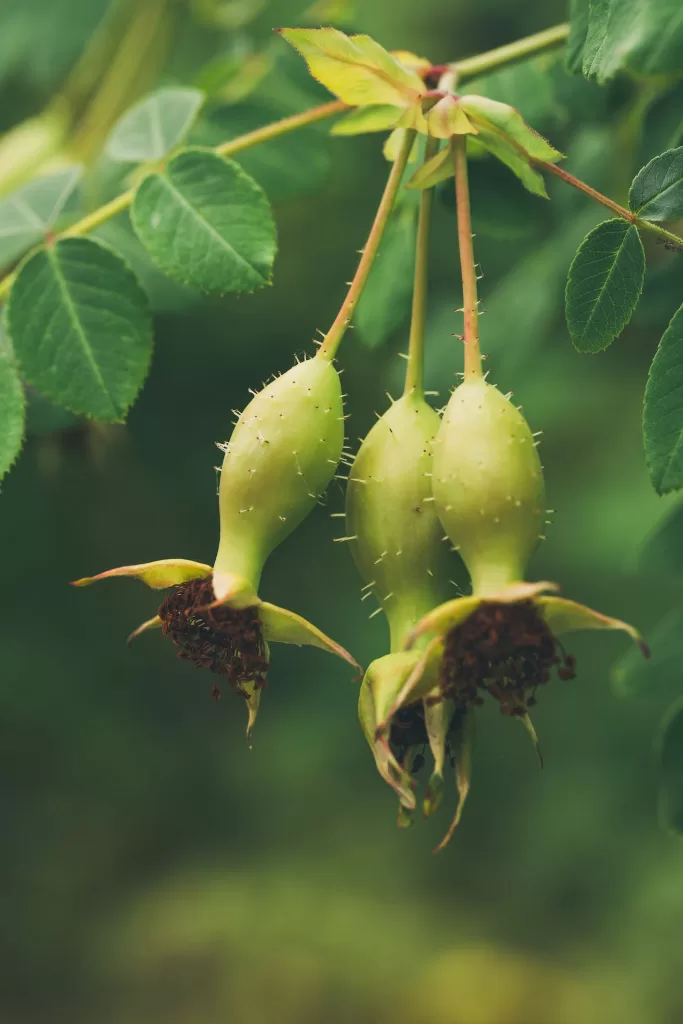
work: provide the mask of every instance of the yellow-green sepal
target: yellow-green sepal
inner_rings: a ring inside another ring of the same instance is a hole
[[[161,618],[157,615],[152,618],[144,622],[134,630],[130,634],[127,639],[127,645],[130,646],[135,639],[142,634],[148,631],[161,628],[162,624]]]
[[[470,134],[478,135],[478,128],[470,121],[456,97],[448,93],[440,99],[429,111],[427,115],[428,129],[430,136],[441,139],[449,139],[455,135]]]
[[[423,813],[425,817],[431,816],[439,807],[443,798],[444,768],[447,737],[455,710],[455,705],[451,700],[442,697],[437,687],[426,696],[423,701],[425,727],[434,764],[423,802]]]
[[[152,589],[164,589],[211,575],[212,569],[210,565],[180,558],[176,559],[163,559],[146,563],[125,566],[111,569],[91,577],[85,577],[72,582],[74,586],[86,586],[101,580],[116,577],[131,577],[139,579]]]
[[[521,582],[511,584],[483,597],[474,595],[455,599],[442,604],[422,618],[409,635],[405,646],[410,649],[421,635],[430,634],[442,637],[467,620],[483,603],[514,603],[536,599],[542,592],[557,590],[557,585],[547,580],[533,583]]]
[[[638,646],[645,657],[649,657],[649,649],[641,634],[636,628],[621,620],[607,616],[571,600],[553,596],[541,596],[534,602],[550,629],[556,636],[571,632],[585,630],[615,630],[625,632]]]
[[[449,733],[455,764],[456,785],[458,796],[456,810],[450,825],[444,837],[433,852],[438,853],[448,844],[461,819],[467,797],[470,791],[472,767],[472,756],[475,732],[475,719],[472,709],[457,712]]]
[[[388,710],[412,673],[419,658],[419,654],[400,652],[386,655],[375,660],[368,668],[360,688],[358,710],[361,727],[370,746],[380,775],[396,792],[402,805],[412,811],[416,805],[413,779],[405,767],[398,762],[391,750],[389,742],[390,722],[387,718]]]
[[[361,668],[349,652],[304,618],[289,610],[267,602],[259,602],[258,613],[263,630],[264,640],[303,646],[314,646],[333,654],[348,662],[360,673]]]

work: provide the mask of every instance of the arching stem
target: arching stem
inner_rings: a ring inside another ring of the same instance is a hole
[[[421,192],[417,229],[416,250],[411,320],[408,357],[404,391],[405,395],[413,394],[419,397],[423,397],[424,355],[424,345],[427,305],[429,252],[429,245],[433,199],[433,189],[426,189]],[[425,162],[435,154],[438,143],[436,139],[428,137],[425,149]]]
[[[482,376],[482,365],[479,340],[479,317],[477,291],[477,278],[473,250],[466,149],[467,139],[466,135],[455,135],[451,141],[454,165],[458,238],[463,294],[464,335],[464,362],[465,378]]]
[[[360,298],[376,255],[395,201],[414,140],[415,134],[414,130],[407,130],[400,152],[392,167],[371,229],[355,274],[340,310],[316,355],[328,361],[334,360],[340,344],[350,323],[355,308]]]

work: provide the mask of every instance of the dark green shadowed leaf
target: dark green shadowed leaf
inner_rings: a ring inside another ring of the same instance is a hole
[[[44,235],[54,224],[80,181],[83,170],[80,165],[71,165],[54,173],[30,182],[0,202],[0,267],[5,267],[42,240]]]
[[[396,210],[387,226],[379,251],[355,315],[355,323],[362,340],[370,347],[379,347],[407,320],[410,310],[413,282],[417,205],[413,203],[404,203]]]
[[[573,4],[572,13],[573,32],[570,38],[570,59],[572,68],[577,66],[580,51],[583,74],[602,84],[620,71],[629,70],[639,75],[652,76],[680,73],[683,68],[683,6],[679,0],[589,0]],[[585,40],[582,50],[578,45],[585,23]]]
[[[645,271],[645,256],[637,229],[624,221],[615,219],[601,223],[586,236],[571,265],[566,288],[566,319],[573,342],[578,351],[595,353],[604,349],[617,337],[629,322],[642,291]]]
[[[619,696],[627,698],[652,698],[661,700],[662,695],[671,695],[683,690],[683,608],[678,607],[671,610],[648,634],[647,639],[651,654],[650,659],[644,659],[638,647],[629,648],[623,657],[614,666],[611,673],[614,692]]]
[[[129,109],[114,127],[106,143],[105,152],[112,159],[130,162],[143,162],[161,159],[175,146],[183,140],[190,129],[204,101],[204,94],[197,89],[180,87],[166,87],[158,90]]]
[[[645,220],[658,222],[683,216],[683,146],[658,155],[639,171],[632,184],[629,194],[629,205],[632,211]]]
[[[6,308],[6,325],[21,369],[26,379],[40,391],[73,412],[108,421],[122,421],[138,393],[148,371],[152,348],[151,327],[146,298],[130,268],[109,249],[89,239],[72,238],[63,240],[30,256],[21,267]]]
[[[660,576],[683,578],[683,502],[679,501],[655,527],[646,538],[638,558],[638,564],[642,571]]]
[[[23,390],[13,359],[0,338],[0,480],[13,464],[20,450],[24,434],[25,412],[25,402]]]
[[[321,185],[328,173],[330,165],[328,147],[322,130],[315,125],[258,145],[236,154],[234,159],[264,190],[272,202],[314,189]],[[201,146],[217,146],[277,120],[288,112],[275,104],[254,98],[244,102],[214,109],[199,121],[191,135],[191,142]]]
[[[572,72],[580,72],[582,68],[583,54],[589,23],[589,0],[571,0],[570,7],[570,29],[566,47],[566,54],[565,58],[567,69]]]
[[[645,394],[643,418],[643,435],[647,463],[653,486],[658,493],[662,494],[683,488],[683,305],[673,317],[659,344],[658,349],[650,368]]]
[[[666,831],[679,835],[683,833],[683,699],[673,704],[663,719],[657,740],[660,773],[659,782],[659,813],[660,823]]]
[[[272,267],[276,251],[276,230],[268,201],[260,186],[234,162],[202,149],[186,149],[170,161],[163,174],[156,173],[147,177],[137,190],[132,209],[133,222],[136,232],[157,265],[172,278],[210,292],[249,292],[270,283]]]

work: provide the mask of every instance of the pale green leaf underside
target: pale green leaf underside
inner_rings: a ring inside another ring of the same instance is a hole
[[[661,340],[650,369],[645,392],[643,419],[643,437],[648,468],[653,485],[660,494],[683,488],[683,305],[675,314]]]
[[[76,413],[107,421],[121,421],[138,393],[148,370],[152,349],[151,328],[146,298],[130,268],[109,249],[89,239],[73,238],[62,240],[31,255],[21,267],[6,308],[6,324],[22,373],[39,390],[59,404]]]
[[[115,125],[106,143],[105,152],[111,159],[130,162],[144,162],[162,159],[175,146],[183,140],[191,127],[204,101],[204,94],[198,89],[179,87],[163,87],[130,108]]]
[[[683,216],[683,146],[660,154],[639,171],[633,181],[629,194],[629,205],[632,211],[645,220],[658,222]]]
[[[629,322],[642,291],[645,269],[644,252],[637,229],[625,221],[614,219],[600,224],[587,235],[580,247],[570,267],[566,292],[566,319],[573,343],[579,351],[595,353],[604,349],[617,337]]]
[[[132,214],[135,230],[156,264],[172,278],[210,292],[250,292],[269,283],[276,250],[276,230],[268,201],[260,186],[233,161],[224,159],[207,150],[195,148],[184,150],[171,160],[164,172],[150,175],[141,184],[134,199]]]
[[[24,434],[25,414],[25,403],[23,391],[18,373],[10,354],[4,346],[0,337],[0,480],[12,466],[20,450]]]
[[[330,135],[342,135],[347,136],[388,130],[394,127],[402,115],[403,109],[399,107],[390,105],[374,105],[355,108],[335,123],[330,131]]]
[[[70,165],[53,173],[30,182],[0,202],[0,268],[10,264],[43,238],[45,234],[54,224],[81,179],[83,168],[79,165]]]

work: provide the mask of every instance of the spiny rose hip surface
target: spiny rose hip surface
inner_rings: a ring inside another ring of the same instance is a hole
[[[270,552],[296,528],[311,511],[327,487],[341,458],[344,435],[343,402],[339,375],[330,361],[314,358],[297,364],[258,393],[244,410],[225,449],[220,481],[220,542],[214,573],[246,578],[257,589],[263,565]]]
[[[447,597],[449,592],[441,527],[436,514],[431,491],[432,444],[440,425],[439,415],[420,397],[407,395],[395,402],[373,427],[361,445],[349,475],[346,503],[347,530],[354,559],[361,575],[385,612],[390,626],[392,652],[401,650],[407,634],[421,617]]]
[[[496,388],[480,378],[467,378],[451,395],[434,448],[433,491],[438,515],[452,543],[459,551],[471,575],[474,593],[484,594],[523,578],[527,562],[538,543],[545,507],[545,494],[542,469],[532,433],[520,411]]]

